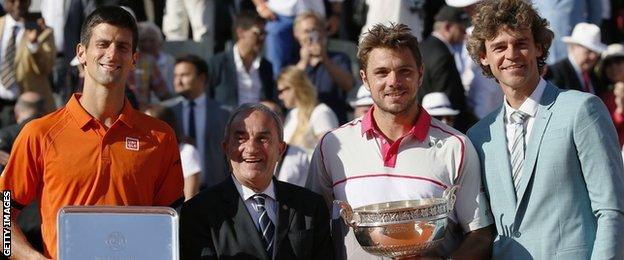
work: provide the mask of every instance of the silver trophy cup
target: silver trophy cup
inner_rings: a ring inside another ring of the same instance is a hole
[[[442,198],[431,198],[427,199],[398,201],[373,204],[352,209],[346,201],[336,201],[340,207],[340,214],[347,225],[353,228],[356,239],[363,249],[370,254],[386,257],[399,258],[422,255],[439,245],[445,235],[448,222],[448,216],[452,213],[456,199],[455,194],[457,186],[452,186],[445,190]]]

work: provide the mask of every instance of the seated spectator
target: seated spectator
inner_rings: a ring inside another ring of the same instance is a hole
[[[283,103],[286,108],[290,109],[286,117],[284,127],[284,139],[286,143],[299,146],[307,150],[310,155],[312,153],[319,139],[327,132],[339,126],[335,113],[328,106],[318,101],[314,87],[303,71],[293,66],[289,66],[284,69],[277,79],[279,98]]]
[[[183,135],[180,131],[174,111],[170,108],[159,105],[150,105],[144,112],[148,115],[161,120],[169,125],[175,132],[180,152],[180,156],[182,167],[182,171],[184,179],[184,193],[185,201],[196,195],[199,191],[201,172],[201,162],[199,152],[195,146],[183,140]]]
[[[316,88],[319,101],[324,103],[332,109],[338,118],[339,123],[345,123],[347,120],[347,112],[348,106],[345,101],[347,91],[351,90],[354,83],[350,69],[351,64],[347,55],[343,53],[327,52],[327,42],[324,22],[312,12],[301,13],[295,20],[294,25],[294,35],[301,48],[299,52],[300,56],[296,66],[300,69],[305,71],[308,77]]]
[[[14,108],[14,112],[16,124],[7,126],[0,129],[0,171],[3,170],[7,162],[13,143],[19,132],[23,128],[25,124],[32,120],[41,116],[45,113],[44,102],[41,96],[35,92],[24,92],[19,97]]]
[[[620,145],[624,145],[624,45],[620,44],[611,44],[602,55],[602,60],[600,63],[600,74],[607,89],[601,96],[602,99],[610,113],[612,119],[617,131]]]
[[[282,158],[278,163],[275,175],[278,180],[304,187],[308,174],[309,160],[308,153],[303,149],[295,145],[286,144],[286,151],[282,154]],[[284,116],[282,108],[276,103],[269,101],[260,102],[273,111],[284,122]]]
[[[445,93],[441,92],[434,92],[428,94],[423,97],[422,106],[427,112],[428,114],[444,123],[449,126],[453,126],[456,116],[460,113],[459,110],[453,109],[449,100]]]
[[[563,41],[568,45],[568,56],[549,67],[546,78],[552,81],[558,88],[578,90],[598,95],[602,94],[603,88],[593,70],[600,57],[600,54],[606,49],[606,45],[600,42],[601,38],[600,28],[594,24],[580,23],[575,26],[571,36],[563,37]]]
[[[363,85],[361,86],[360,86],[357,92],[355,100],[351,101],[350,104],[351,106],[354,110],[354,118],[358,118],[362,116],[368,112],[374,103],[372,99],[370,91],[366,89],[367,88]]]
[[[262,100],[268,100],[277,101],[277,96],[275,93],[275,85],[270,62],[265,59],[262,55],[262,50],[266,35],[265,26],[265,21],[254,13],[246,12],[241,12],[237,17],[233,27],[233,31],[236,37],[236,42],[232,48],[223,52],[217,54],[209,60],[209,89],[208,93],[209,97],[233,109],[239,105],[245,103],[256,103]]]
[[[173,72],[175,61],[174,57],[162,51],[163,42],[164,40],[161,32],[157,25],[152,22],[140,22],[138,25],[140,46],[142,53],[152,56],[155,60],[162,78],[165,82],[169,93],[174,93],[173,84]]]
[[[158,67],[157,59],[152,55],[153,51],[153,46],[150,46],[152,43],[150,39],[155,37],[152,31],[147,30],[143,30],[139,31],[138,52],[138,58],[135,67],[128,77],[128,87],[134,94],[138,100],[139,110],[144,110],[148,105],[152,103],[152,95],[155,95],[158,99],[163,100],[170,98],[171,94],[168,89],[165,81]],[[145,43],[149,46],[144,46]]]

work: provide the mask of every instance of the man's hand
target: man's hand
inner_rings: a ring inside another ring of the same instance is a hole
[[[266,4],[262,4],[258,6],[257,6],[256,10],[261,17],[267,20],[271,21],[276,19],[276,16],[272,10],[270,10]]]
[[[40,18],[36,20],[37,28],[27,28],[25,32],[26,34],[27,39],[32,43],[36,43],[38,37],[41,32],[47,28],[47,27],[43,18]]]
[[[615,112],[619,114],[623,114],[624,112],[624,82],[619,82],[615,83],[613,92],[615,97],[616,110]]]

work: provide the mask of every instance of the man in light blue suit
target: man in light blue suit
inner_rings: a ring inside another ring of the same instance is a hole
[[[484,184],[496,223],[497,233],[493,248],[493,259],[624,259],[624,171],[615,130],[605,106],[596,96],[572,90],[562,90],[540,77],[553,36],[547,21],[539,16],[531,5],[521,0],[485,0],[480,6],[473,20],[474,28],[468,46],[471,57],[482,66],[484,73],[496,79],[505,94],[504,104],[469,130],[468,134],[480,157]]]

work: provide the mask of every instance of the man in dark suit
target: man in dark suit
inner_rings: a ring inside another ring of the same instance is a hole
[[[427,94],[435,92],[442,92],[447,95],[453,108],[460,111],[453,127],[465,133],[469,126],[475,121],[473,116],[466,104],[466,98],[464,89],[456,63],[454,54],[456,51],[454,46],[460,47],[466,34],[466,27],[469,23],[469,16],[460,8],[456,8],[447,6],[443,6],[435,17],[434,30],[429,38],[426,39],[422,44],[423,59],[423,63],[425,68],[423,78],[422,89],[418,92],[419,102]]]
[[[267,100],[276,101],[276,92],[271,63],[262,56],[262,49],[266,34],[265,28],[265,21],[254,12],[243,11],[238,15],[233,27],[233,32],[236,37],[236,41],[233,47],[212,57],[209,61],[209,76],[210,74],[208,96],[213,99],[229,107],[234,108],[243,103],[256,103],[260,101]]]
[[[226,122],[230,112],[217,102],[208,98],[206,94],[207,70],[206,62],[200,57],[193,55],[176,58],[174,69],[174,90],[179,96],[162,102],[164,106],[172,107],[178,119],[178,129],[185,134],[185,139],[197,147],[200,154],[202,169],[201,188],[209,187],[221,182],[228,176],[228,172],[225,157],[220,145],[223,135]]]
[[[593,70],[599,59],[602,52],[606,50],[606,46],[600,42],[601,38],[600,28],[596,25],[587,23],[580,23],[575,26],[571,36],[567,36],[562,39],[568,46],[568,56],[550,67],[546,75],[546,79],[551,80],[554,85],[564,89],[572,89],[599,95],[603,92],[605,88],[600,82]]]
[[[283,141],[283,127],[280,118],[266,106],[259,104],[244,104],[234,111],[227,124],[223,147],[226,152],[233,174],[223,182],[202,192],[182,206],[180,222],[181,259],[333,259],[333,250],[329,229],[329,214],[321,196],[301,187],[279,181],[273,176],[276,166],[286,146]]]

